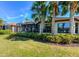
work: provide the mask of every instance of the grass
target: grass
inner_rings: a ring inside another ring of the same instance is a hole
[[[42,57],[46,57],[44,56],[48,57],[53,56],[51,57],[56,57],[56,56],[60,57],[64,56],[62,57],[66,56],[64,57],[69,56],[75,56],[73,57],[78,56],[79,56],[79,47],[65,47],[67,46],[63,47],[65,46],[60,46],[52,45],[45,43],[37,42],[30,39],[26,41],[11,41],[6,39],[6,37],[9,35],[0,35],[0,56],[3,57],[1,56],[6,56],[11,57],[9,56],[15,57],[19,57],[17,56],[22,57],[27,57],[25,56],[30,57],[28,56],[34,57],[32,56],[36,57],[40,57],[38,56]]]

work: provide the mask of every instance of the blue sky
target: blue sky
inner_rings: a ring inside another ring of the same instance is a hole
[[[0,1],[0,18],[3,18],[5,22],[6,21],[8,23],[14,22],[19,23],[23,22],[25,19],[26,18],[30,18],[28,19],[32,20],[31,17],[32,13],[31,8],[34,1]],[[67,17],[69,16],[69,12],[64,16]],[[61,8],[60,9],[61,11]],[[59,17],[60,17],[60,16],[59,15]]]
[[[23,1],[15,1],[17,2],[13,1],[3,1],[5,2],[0,1],[0,18],[3,18],[6,22],[10,23],[11,22],[16,22],[16,23],[24,21],[25,17],[26,18],[32,19],[31,18],[32,11],[30,10],[33,3],[32,1],[25,1],[27,2]]]

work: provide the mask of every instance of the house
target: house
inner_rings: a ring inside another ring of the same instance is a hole
[[[54,30],[55,28],[54,33],[54,34],[61,33],[68,33],[75,34],[79,34],[79,16],[75,16],[74,19],[74,21],[70,21],[70,18],[68,17],[56,17],[55,19],[55,23],[54,26],[55,24]],[[38,22],[25,22],[23,25],[22,23],[22,27],[25,29],[22,31],[31,32],[39,32],[40,21]],[[45,26],[44,30],[44,32],[51,32],[51,26],[50,25],[53,23],[47,23],[45,20],[45,25],[48,24],[51,24],[48,26]],[[72,24],[71,25],[71,23],[72,23]]]
[[[12,31],[13,32],[20,32],[21,29],[20,27],[22,26],[16,24],[19,24],[17,23],[8,23],[10,24],[5,24],[2,26],[2,30],[4,30],[8,29]],[[20,28],[20,29],[19,29],[19,28]]]
[[[55,20],[55,24],[53,25],[55,25],[53,29],[54,29],[54,34],[61,33],[68,33],[75,34],[79,34],[79,16],[75,16],[74,19],[73,23],[72,20],[71,22],[69,17],[56,17]],[[3,26],[3,29],[8,28],[12,30],[14,32],[24,32],[22,31],[29,32],[39,32],[40,21],[36,22],[32,21],[27,21],[23,23],[11,23],[7,25]],[[51,32],[51,24],[53,23],[47,23],[49,22],[45,21],[45,25],[46,25],[44,29],[44,32]],[[72,26],[71,24],[72,21]]]

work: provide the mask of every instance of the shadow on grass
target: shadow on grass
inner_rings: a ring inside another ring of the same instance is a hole
[[[30,39],[20,36],[16,36],[16,34],[11,34],[7,37],[6,38],[7,40],[16,41],[25,41]]]

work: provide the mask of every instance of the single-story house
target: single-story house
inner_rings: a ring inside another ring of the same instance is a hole
[[[68,17],[57,17],[55,18],[54,29],[53,27],[54,31],[54,34],[61,33],[68,33],[75,34],[79,34],[79,16],[75,16],[74,19],[74,21],[70,20],[70,18]],[[14,32],[19,32],[23,31],[30,32],[39,32],[40,21],[38,22],[31,21],[27,21],[23,23],[16,23],[18,24],[14,23],[13,23],[6,25],[3,26],[3,29],[8,28],[12,30]],[[46,24],[45,29],[44,27],[44,32],[51,32],[51,26],[52,22],[48,23],[45,21],[45,26]],[[49,24],[51,25],[46,25],[48,24]]]

